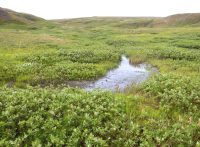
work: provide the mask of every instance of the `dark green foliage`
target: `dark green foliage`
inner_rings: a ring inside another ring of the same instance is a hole
[[[200,40],[200,39],[196,40],[180,40],[174,44],[176,45],[176,46],[190,49],[200,49],[200,42],[199,44]]]
[[[184,114],[190,114],[192,118],[193,117],[197,119],[200,117],[200,111],[199,113],[200,103],[200,78],[198,77],[194,79],[186,77],[177,76],[164,74],[165,75],[160,75],[156,76],[149,81],[144,85],[144,91],[156,97],[161,105],[165,107],[165,110],[169,112],[169,113],[178,111]]]
[[[146,111],[140,111],[140,106],[142,103],[141,98],[121,96],[107,92],[94,91],[92,92],[85,92],[81,90],[68,88],[61,89],[49,88],[32,88],[30,87],[26,89],[14,89],[0,88],[0,146],[154,146],[159,145],[174,146],[178,145],[189,146],[196,146],[199,138],[199,128],[196,120],[192,118],[189,122],[187,117],[176,120],[166,117],[168,111],[162,111],[167,107],[160,107],[160,110],[154,110],[154,112],[158,111],[158,114],[153,116],[151,111],[145,108],[146,106],[142,104],[142,108]],[[129,110],[133,113],[131,119],[129,115]]]
[[[86,146],[90,145],[105,146],[121,146],[134,144],[135,137],[133,136],[137,134],[128,122],[128,118],[124,110],[125,102],[120,98],[116,98],[113,94],[105,92],[95,92],[89,93],[74,89],[39,89],[35,88],[21,89],[4,89],[0,89],[0,145],[3,146],[32,146],[30,145],[37,146],[60,146],[64,145],[69,146]]]
[[[3,65],[0,65],[0,81],[13,81],[17,75],[18,72],[17,71],[15,67],[15,66],[12,65],[14,64],[7,64],[7,66]]]
[[[86,63],[97,63],[105,61],[115,61],[113,62],[119,61],[120,57],[119,51],[109,50],[91,50],[70,50],[72,51],[64,50],[64,49],[59,51],[59,58],[63,58],[67,60],[69,60],[73,62]]]
[[[137,44],[138,42],[133,41],[129,40],[112,40],[105,42],[109,45],[115,46],[117,48],[125,46],[133,46]]]
[[[182,50],[174,48],[175,49],[167,49],[157,50],[149,53],[150,56],[159,58],[160,59],[167,59],[180,60],[195,61],[199,61],[200,59],[200,53],[198,52],[186,50]]]

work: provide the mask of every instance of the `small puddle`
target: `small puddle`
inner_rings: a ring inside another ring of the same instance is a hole
[[[79,87],[89,91],[96,89],[108,90],[115,91],[124,91],[126,87],[127,87],[131,85],[135,85],[139,84],[147,79],[152,73],[157,72],[157,69],[148,64],[140,64],[136,66],[130,63],[128,58],[124,56],[123,55],[120,64],[117,68],[114,69],[109,71],[105,76],[95,81],[83,81],[81,82],[75,81],[70,84],[69,82],[69,86],[75,87]]]

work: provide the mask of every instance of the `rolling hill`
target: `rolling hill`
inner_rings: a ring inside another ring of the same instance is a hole
[[[84,18],[66,19],[50,20],[50,22],[55,22],[61,24],[85,25],[87,26],[94,25],[109,25],[117,27],[137,28],[140,27],[175,27],[188,26],[190,25],[195,26],[199,26],[200,24],[200,13],[187,13],[183,14],[177,14],[166,17],[90,17]],[[16,12],[5,8],[0,8],[0,23],[13,23],[24,24],[28,24],[40,21],[44,21],[45,19],[29,14]]]
[[[196,25],[200,25],[200,13],[187,13],[183,14],[177,14],[162,18],[154,20],[152,24],[151,25],[155,27],[163,26],[167,27],[168,26],[181,26]]]
[[[172,15],[165,17],[88,17],[82,18],[66,19],[50,20],[61,24],[69,25],[82,26],[80,27],[87,26],[96,26],[109,25],[113,27],[133,28],[146,27],[175,27],[194,26],[200,26],[200,13],[187,13],[183,14],[178,14]]]
[[[16,12],[8,9],[2,8],[0,6],[0,23],[11,23],[26,24],[32,23],[38,21],[40,21],[45,20],[39,17],[34,16],[34,15],[23,13]]]

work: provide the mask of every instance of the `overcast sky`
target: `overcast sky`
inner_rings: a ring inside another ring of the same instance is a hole
[[[200,12],[200,0],[0,0],[0,7],[8,8],[19,12],[23,12],[32,14],[47,19],[73,18],[79,17],[102,16],[167,16],[172,14],[181,13],[185,13]]]

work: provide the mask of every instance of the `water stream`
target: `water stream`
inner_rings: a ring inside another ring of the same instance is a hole
[[[85,86],[83,88],[89,91],[95,89],[99,89],[115,91],[123,91],[126,87],[131,85],[134,84],[138,84],[146,80],[152,73],[152,72],[156,70],[146,64],[140,64],[136,66],[135,66],[130,63],[128,58],[124,56],[122,56],[121,62],[119,66],[115,69],[109,71],[105,76],[101,78],[96,81],[94,81],[91,83],[85,84]]]
[[[158,72],[157,68],[153,67],[149,64],[143,63],[144,64],[135,65],[131,64],[126,56],[122,56],[121,62],[120,63],[118,67],[114,69],[109,71],[105,76],[97,80],[91,81],[68,81],[67,84],[68,86],[73,87],[77,87],[90,91],[95,89],[110,90],[114,92],[116,91],[120,91],[123,92],[128,86],[135,85],[139,84],[148,79],[153,73],[157,73]]]

